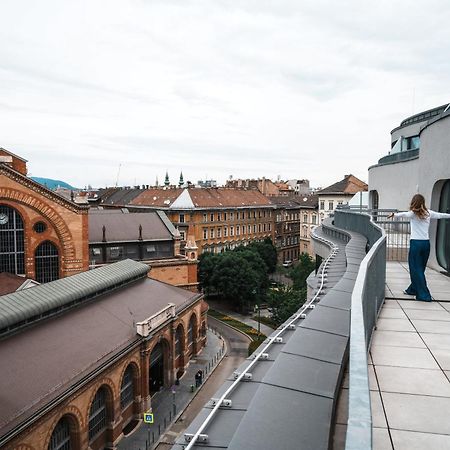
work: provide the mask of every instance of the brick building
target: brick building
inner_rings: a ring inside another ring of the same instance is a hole
[[[0,417],[0,448],[7,450],[48,450],[67,449],[76,450],[114,448],[123,435],[123,428],[138,425],[143,412],[151,409],[152,395],[165,387],[171,386],[183,373],[190,359],[200,352],[206,341],[206,305],[201,294],[197,294],[147,278],[148,266],[131,260],[125,260],[86,272],[0,297],[0,361],[1,398]]]
[[[79,205],[58,195],[27,177],[27,161],[0,147],[0,240],[2,244],[0,251],[0,272],[6,272],[27,277],[42,282],[46,282],[72,275],[88,269],[88,207]]]

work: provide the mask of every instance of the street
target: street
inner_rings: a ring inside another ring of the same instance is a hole
[[[250,342],[249,338],[211,317],[208,317],[209,326],[216,329],[219,334],[221,334],[225,341],[227,350],[226,355],[219,364],[208,380],[204,384],[182,415],[165,433],[156,449],[161,450],[170,449],[175,442],[176,438],[187,428],[203,407],[214,394],[227,378],[246,358],[248,354],[248,346]]]

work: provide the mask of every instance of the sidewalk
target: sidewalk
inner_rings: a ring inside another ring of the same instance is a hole
[[[160,437],[175,419],[189,404],[201,388],[201,387],[192,392],[191,385],[195,385],[195,374],[200,368],[204,374],[204,383],[221,359],[224,352],[224,340],[208,329],[207,334],[207,344],[200,354],[195,358],[191,360],[189,365],[180,381],[180,385],[166,388],[152,397],[152,411],[154,415],[154,424],[150,424],[142,423],[137,430],[131,433],[128,437],[124,437],[116,447],[120,450],[149,450],[155,447],[157,442]],[[173,387],[175,391],[174,395],[172,391]]]
[[[226,307],[223,302],[209,301],[207,301],[211,308],[215,310],[225,314],[235,319],[252,327],[258,331],[258,322],[247,315],[243,315],[231,310]],[[269,337],[275,330],[260,322],[260,332]]]

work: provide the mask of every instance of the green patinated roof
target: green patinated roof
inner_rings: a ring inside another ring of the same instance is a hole
[[[118,286],[147,275],[149,267],[145,264],[128,259],[119,262],[34,287],[9,294],[0,297],[0,329],[11,328],[15,325],[42,315],[46,316],[66,307],[72,303],[77,303],[84,299],[92,298],[101,293],[114,290]]]

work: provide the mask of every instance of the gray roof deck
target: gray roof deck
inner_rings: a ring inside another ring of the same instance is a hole
[[[66,313],[29,327],[16,334],[0,340],[0,361],[8,363],[0,365],[0,437],[31,416],[72,387],[89,374],[101,367],[124,349],[141,339],[136,333],[135,323],[146,319],[166,306],[169,302],[175,304],[178,311],[197,299],[200,295],[144,277],[130,284],[73,309]],[[40,292],[42,296],[51,291],[52,282],[46,285],[35,287],[29,290],[35,297]],[[73,282],[85,274],[71,276]],[[102,271],[96,269],[90,272]]]
[[[194,445],[193,449],[208,448],[226,448],[236,450],[310,449],[319,450],[329,448],[332,431],[336,397],[344,369],[348,346],[351,287],[351,280],[355,281],[357,273],[350,266],[358,264],[365,255],[357,250],[361,245],[365,247],[366,240],[355,233],[347,233],[355,237],[347,244],[342,240],[322,235],[338,245],[339,249],[330,266],[324,295],[298,324],[294,329],[285,330],[282,343],[272,345],[268,351],[269,358],[258,362],[251,370],[252,377],[251,381],[241,381],[230,395],[233,407],[219,409],[205,431],[209,438],[208,442]],[[212,410],[212,405],[206,405],[188,429],[186,433],[195,433]],[[231,376],[213,397],[220,398],[233,383],[235,379]],[[187,445],[182,435],[172,449],[180,450]],[[236,371],[241,373],[254,361],[251,356]],[[348,261],[350,270],[345,270]],[[263,344],[255,353],[262,350]]]

